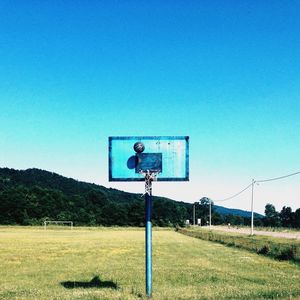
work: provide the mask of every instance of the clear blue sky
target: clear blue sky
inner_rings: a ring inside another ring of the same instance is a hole
[[[261,179],[283,175],[300,170],[300,1],[92,1],[2,1],[0,3],[0,166],[21,169],[35,167],[56,172],[69,177],[131,191],[142,192],[145,187],[140,183],[112,184],[107,180],[107,138],[112,135],[189,135],[191,179],[189,183],[156,183],[153,193],[191,202],[204,196],[221,199],[237,192],[250,183],[252,178]],[[262,213],[266,203],[271,202],[280,210],[284,204],[294,208],[300,207],[300,175],[287,180],[258,186],[255,190],[255,209]],[[246,209],[250,209],[250,192],[246,193],[222,205]]]

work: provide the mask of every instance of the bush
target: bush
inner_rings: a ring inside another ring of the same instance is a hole
[[[270,249],[268,245],[264,245],[263,247],[257,250],[258,255],[259,254],[262,254],[267,255],[270,251]]]
[[[279,253],[277,257],[278,259],[283,260],[294,260],[296,259],[296,255],[297,249],[296,247],[290,247],[288,248],[282,249]]]

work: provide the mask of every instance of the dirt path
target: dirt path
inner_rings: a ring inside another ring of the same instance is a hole
[[[254,229],[254,234],[257,235],[271,236],[276,237],[294,239],[300,239],[300,232],[279,232],[265,231],[255,230],[255,227]],[[232,227],[228,228],[227,226],[211,226],[212,231],[213,230],[217,230],[235,233],[246,234],[250,235],[250,228],[240,228]],[[202,227],[205,228],[209,229],[209,227]]]

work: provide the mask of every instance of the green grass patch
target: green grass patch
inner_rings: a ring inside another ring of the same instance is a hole
[[[178,232],[190,236],[208,241],[218,242],[227,246],[232,246],[252,251],[261,254],[269,256],[277,259],[284,260],[290,260],[300,264],[300,241],[295,239],[287,239],[253,235],[253,236],[234,233],[223,232],[219,231],[215,231],[205,229],[197,228],[184,228],[182,229],[178,229]]]
[[[117,299],[121,300],[145,299],[145,280],[144,231],[139,229],[101,228],[45,230],[33,227],[0,227],[0,299]],[[290,299],[300,297],[300,269],[298,265],[285,261],[279,261],[247,251],[193,238],[168,230],[153,230],[153,300],[225,299],[271,299],[275,298]]]

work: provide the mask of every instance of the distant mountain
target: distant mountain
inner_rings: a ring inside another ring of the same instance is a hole
[[[88,225],[144,226],[144,201],[140,194],[130,193],[94,184],[79,181],[51,172],[34,168],[25,170],[18,170],[6,168],[0,168],[0,224],[40,224],[44,220],[73,220],[75,224]],[[162,197],[153,197],[153,225],[166,226],[184,225],[187,219],[192,219],[193,204],[177,201]],[[249,218],[250,212],[218,206],[214,206],[212,217],[214,224],[220,224],[226,222],[227,216],[232,215]],[[202,218],[205,225],[208,218],[208,208],[197,205],[196,210],[196,218]],[[247,223],[246,219],[241,220]]]
[[[227,208],[222,206],[214,205],[215,210],[221,215],[235,215],[247,218],[251,218],[251,213],[252,212],[243,210],[237,209]],[[254,217],[257,218],[263,218],[264,216],[260,214],[256,213],[254,213]]]

